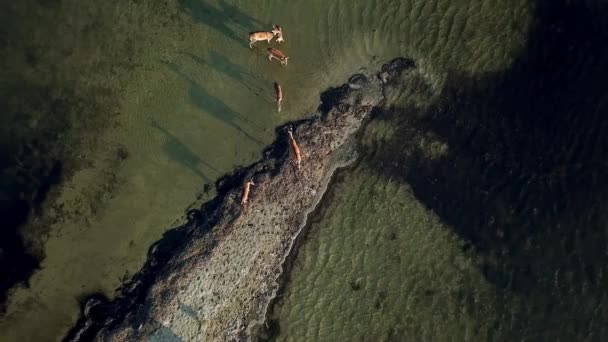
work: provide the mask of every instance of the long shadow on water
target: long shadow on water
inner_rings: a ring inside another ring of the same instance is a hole
[[[163,151],[173,160],[189,169],[207,183],[211,183],[213,180],[206,176],[198,169],[198,165],[201,164],[215,172],[217,177],[223,174],[210,164],[203,161],[200,157],[184,144],[173,134],[158,124],[154,119],[150,118],[148,124],[163,133],[167,140],[162,146]]]
[[[263,26],[261,22],[243,12],[236,7],[229,4],[223,0],[218,1],[220,9],[210,5],[204,1],[198,0],[180,0],[180,7],[195,20],[220,32],[227,37],[239,44],[248,47],[249,42],[248,37],[249,32],[257,30]]]
[[[566,341],[597,340],[608,338],[608,243],[608,217],[605,213],[608,202],[608,95],[604,82],[608,79],[608,5],[561,1],[539,1],[526,49],[518,60],[505,72],[477,77],[452,73],[439,101],[429,108],[393,108],[380,115],[379,120],[390,120],[399,131],[396,138],[380,149],[369,164],[379,172],[410,184],[416,196],[467,242],[464,248],[475,256],[487,280],[496,286],[500,294],[495,305],[505,309],[513,296],[524,298],[523,305],[514,313],[507,310],[499,311],[496,334],[488,340],[537,340]],[[409,154],[401,152],[415,137],[430,133],[447,143],[450,152],[444,157],[428,158],[419,150]]]
[[[202,110],[210,114],[217,119],[221,120],[235,129],[243,133],[246,137],[260,145],[265,145],[262,141],[249,133],[239,125],[236,123],[237,119],[247,124],[251,127],[259,130],[263,133],[260,128],[255,125],[248,119],[234,111],[220,100],[208,93],[206,89],[198,84],[187,75],[180,71],[178,67],[172,64],[166,64],[170,69],[185,80],[186,80],[189,86],[189,92],[191,100]]]
[[[251,73],[241,66],[232,62],[225,56],[223,56],[214,51],[210,51],[207,55],[207,57],[202,57],[187,53],[195,62],[204,65],[206,65],[231,78],[234,80],[243,84],[248,88],[256,95],[267,98],[267,95],[272,93],[272,88],[268,87],[266,95],[264,89],[260,81],[256,80]]]

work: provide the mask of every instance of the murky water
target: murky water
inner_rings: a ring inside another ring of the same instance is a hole
[[[521,56],[505,71],[475,74],[451,70],[441,91],[435,94],[424,74],[405,79],[401,85],[390,92],[388,108],[367,126],[360,140],[362,158],[356,166],[342,172],[314,218],[307,239],[297,255],[292,272],[273,315],[274,341],[602,341],[608,337],[607,268],[608,255],[606,158],[608,121],[606,117],[608,92],[595,86],[607,75],[607,50],[600,42],[608,37],[600,7],[547,1],[530,13],[534,22]]]
[[[160,237],[164,230],[179,223],[187,206],[212,196],[201,189],[222,174],[257,159],[262,148],[273,139],[273,126],[305,115],[318,105],[319,92],[363,68],[373,68],[391,58],[403,55],[415,58],[432,91],[442,88],[450,69],[469,76],[507,69],[524,45],[528,29],[529,4],[524,1],[285,1],[220,1],[178,0],[146,5],[135,3],[62,1],[49,5],[33,5],[20,12],[36,30],[25,35],[40,52],[36,66],[23,71],[33,83],[45,78],[77,85],[85,97],[99,100],[93,104],[76,106],[66,124],[75,139],[59,139],[53,143],[87,142],[68,145],[65,159],[73,172],[52,192],[42,208],[43,216],[30,222],[24,234],[43,258],[41,269],[31,277],[28,288],[20,287],[11,293],[6,314],[0,322],[0,340],[55,340],[63,334],[77,317],[77,300],[86,293],[100,291],[110,295],[123,279],[141,266],[148,246]],[[282,24],[286,42],[279,47],[291,58],[286,68],[265,60],[265,42],[250,51],[247,40],[247,32],[269,28],[274,23]],[[282,113],[275,112],[272,85],[275,80],[282,84],[285,98]],[[396,185],[387,192],[409,196],[405,187]],[[456,239],[436,229],[445,246]],[[113,66],[127,59],[133,66],[121,70]],[[449,248],[442,257],[452,255]]]

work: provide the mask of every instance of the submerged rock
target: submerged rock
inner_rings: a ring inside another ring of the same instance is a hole
[[[388,82],[394,79],[405,70],[413,69],[417,66],[413,60],[405,58],[397,58],[382,66],[381,72],[378,76],[384,84],[390,83]]]
[[[368,84],[368,80],[366,76],[362,74],[357,74],[355,75],[354,75],[348,80],[348,84],[351,89],[360,89],[362,88]]]
[[[363,121],[383,100],[383,84],[415,65],[411,60],[399,58],[384,66],[383,72],[373,77],[369,75],[355,75],[343,86],[331,89],[321,95],[320,117],[291,123],[277,129],[278,139],[265,151],[263,160],[216,182],[218,196],[200,209],[189,213],[187,225],[168,231],[161,240],[151,247],[146,265],[122,288],[119,296],[111,302],[97,294],[82,303],[82,317],[64,340],[73,341],[98,340],[126,341],[144,340],[169,334],[183,340],[248,340],[265,321],[267,309],[279,286],[277,280],[281,274],[286,256],[291,252],[294,240],[306,224],[307,215],[315,208],[324,193],[334,170],[348,162],[340,158],[340,149],[360,127]],[[302,153],[302,167],[299,171],[289,157],[286,128],[291,126]],[[245,180],[252,180],[256,183],[251,189],[249,204],[240,206],[241,186]]]

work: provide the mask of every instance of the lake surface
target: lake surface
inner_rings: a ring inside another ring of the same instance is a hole
[[[504,71],[468,75],[452,69],[440,93],[434,93],[425,74],[406,79],[390,94],[386,108],[370,122],[359,139],[361,158],[355,166],[341,172],[309,225],[309,233],[293,262],[293,268],[272,315],[272,341],[602,341],[608,337],[607,287],[607,223],[606,140],[608,92],[597,87],[608,72],[606,60],[608,50],[599,43],[608,36],[603,18],[605,7],[542,2],[531,14],[533,23],[522,54]]]
[[[533,310],[538,317],[545,315],[539,307],[524,305],[528,298],[495,291],[511,283],[504,274],[519,274],[515,256],[503,264],[498,256],[520,245],[503,245],[469,227],[487,226],[488,221],[506,222],[512,207],[527,214],[546,210],[536,202],[517,205],[515,190],[483,210],[477,222],[472,211],[480,203],[447,196],[450,192],[434,183],[466,190],[466,177],[490,180],[472,188],[491,192],[503,182],[523,187],[529,178],[504,178],[503,170],[527,149],[486,150],[483,146],[501,146],[514,131],[542,132],[539,118],[527,127],[527,114],[571,109],[579,102],[602,103],[603,94],[593,74],[602,75],[603,52],[558,31],[576,29],[562,16],[537,13],[562,13],[551,8],[542,11],[526,1],[303,1],[158,1],[151,4],[63,1],[48,5],[23,5],[24,26],[38,27],[21,33],[34,47],[15,44],[15,61],[25,48],[36,50],[33,66],[23,66],[15,78],[26,75],[30,83],[50,86],[74,84],[79,97],[96,100],[68,106],[71,116],[64,117],[65,137],[54,141],[68,145],[61,155],[71,172],[50,193],[36,219],[31,219],[24,230],[28,243],[43,260],[27,286],[11,292],[6,312],[0,322],[0,340],[58,340],[78,316],[78,299],[95,290],[109,294],[142,265],[147,248],[169,228],[182,222],[185,209],[213,196],[203,188],[225,173],[259,159],[261,150],[274,139],[274,127],[283,122],[307,116],[319,104],[319,93],[363,68],[372,69],[396,56],[407,56],[417,61],[421,83],[390,95],[395,108],[367,129],[364,159],[336,185],[337,192],[310,231],[310,242],[303,247],[292,281],[285,291],[286,304],[279,309],[280,340],[303,336],[332,339],[419,336],[421,340],[479,339],[508,336],[491,332],[505,315]],[[576,67],[554,79],[585,88],[591,102],[580,96],[566,102],[568,92],[550,88],[551,99],[534,102],[530,94],[543,95],[539,84],[511,81],[537,69],[544,84],[552,84],[548,67],[559,68],[558,62]],[[377,168],[403,156],[402,165],[409,165],[411,156],[397,148],[413,135],[405,127],[434,134],[414,141],[433,152],[420,160],[449,160],[455,164],[420,163],[415,174],[388,167],[390,176]],[[592,150],[584,143],[603,143],[597,133],[605,121],[556,119],[551,128],[573,122],[563,141],[548,139],[534,150],[533,158],[565,152],[542,147],[563,147],[575,132],[598,126],[575,147]],[[267,61],[264,42],[249,50],[247,32],[268,29],[275,23],[282,25],[286,42],[279,47],[290,57],[287,68]],[[493,169],[465,158],[470,151],[492,155],[507,151],[511,160],[500,159],[497,180],[483,173],[454,172],[463,177],[447,182],[441,177],[451,168]],[[553,173],[570,175],[571,165],[600,159],[591,152],[578,162],[567,158],[542,171],[525,164],[541,180]],[[516,62],[532,50],[538,55],[554,54],[556,63],[533,61],[537,64]],[[280,114],[273,102],[273,81],[282,83],[285,100]],[[605,279],[596,277],[593,286],[579,285],[593,301]],[[476,144],[470,144],[474,123],[491,127]],[[560,258],[549,268],[552,279],[570,278],[568,268],[555,274]],[[554,20],[562,24],[531,35],[530,29],[539,19],[548,28]],[[446,112],[445,116],[422,123],[401,118],[427,117]],[[586,53],[557,54],[561,44]],[[580,107],[583,113],[604,113],[590,104]],[[511,120],[494,120],[506,113],[524,113]],[[546,219],[538,224],[558,226],[563,219]],[[534,146],[534,140],[517,140],[517,146]],[[458,135],[445,127],[460,128],[471,136]],[[543,37],[558,37],[542,50]],[[446,203],[464,203],[452,211],[442,206]],[[509,228],[492,228],[510,239]],[[439,179],[430,184],[412,174]],[[504,123],[508,129],[494,130],[493,122]],[[482,108],[494,109],[485,121]],[[475,306],[485,300],[500,306]],[[584,23],[588,12],[573,16]],[[523,214],[510,225],[522,226]],[[542,257],[530,272],[545,265]],[[582,222],[575,212],[570,221]],[[588,30],[599,30],[590,20]],[[590,214],[597,226],[598,214]],[[542,305],[551,305],[547,296]]]

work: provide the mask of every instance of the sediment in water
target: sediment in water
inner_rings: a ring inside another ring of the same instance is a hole
[[[350,136],[357,131],[370,112],[383,101],[383,89],[393,78],[416,67],[414,61],[399,57],[384,66],[378,75],[355,75],[345,84],[322,93],[319,114],[315,118],[287,124],[277,129],[278,138],[265,152],[261,161],[222,178],[216,184],[218,196],[197,210],[189,211],[187,223],[180,227],[170,230],[150,248],[148,258],[141,271],[119,290],[118,296],[113,301],[95,293],[81,302],[81,318],[64,339],[70,341],[103,340],[141,340],[150,337],[174,336],[186,340],[248,340],[257,333],[263,324],[268,306],[279,287],[277,280],[281,274],[284,261],[291,251],[296,238],[306,223],[307,216],[318,204],[335,170],[344,165],[345,159],[342,152]],[[285,133],[288,126],[293,128],[302,152],[302,169],[298,171],[294,163],[290,162]],[[255,181],[247,207],[240,206],[241,187],[244,181],[250,179]]]

